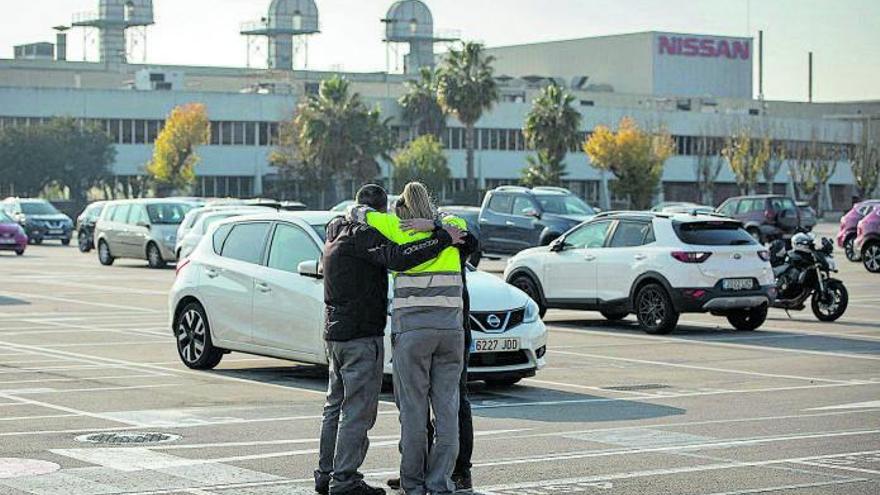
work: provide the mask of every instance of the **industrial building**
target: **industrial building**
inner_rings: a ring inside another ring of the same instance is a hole
[[[767,101],[756,95],[752,84],[758,50],[753,39],[699,34],[647,32],[487,48],[496,58],[495,71],[502,99],[477,124],[475,168],[483,189],[517,181],[531,151],[525,149],[521,128],[534,96],[547,84],[560,84],[575,95],[585,137],[596,125],[614,125],[626,115],[648,127],[665,126],[676,140],[676,154],[666,162],[661,195],[668,200],[695,200],[695,144],[699,136],[710,136],[720,140],[745,127],[768,134],[793,149],[815,139],[831,147],[840,160],[825,196],[836,210],[848,205],[853,189],[847,157],[867,129],[865,120],[880,114],[880,102],[814,103]],[[267,39],[265,68],[176,66],[129,61],[126,40],[154,22],[152,0],[99,0],[97,13],[75,16],[70,28],[94,30],[100,47],[99,61],[71,61],[66,51],[67,26],[59,26],[56,42],[16,46],[14,59],[0,59],[0,126],[27,125],[57,116],[70,116],[102,125],[116,142],[117,157],[112,169],[121,182],[142,174],[163,121],[174,106],[194,101],[206,104],[212,124],[212,143],[201,148],[196,194],[210,196],[253,196],[263,194],[277,174],[268,161],[279,122],[292,117],[298,102],[334,73],[296,67],[296,56],[307,36],[318,36],[319,6],[312,0],[272,0],[265,18],[225,35]],[[403,72],[341,73],[368,102],[379,105],[405,140],[409,131],[401,120],[397,99],[405,90],[403,83],[423,66],[436,63],[445,44],[455,37],[435,32],[429,8],[419,0],[394,1],[385,19],[385,41],[406,51]],[[611,177],[592,168],[582,150],[574,150],[567,156],[567,186],[589,201],[606,207],[613,201],[606,184]],[[453,178],[443,194],[450,195],[463,187],[465,174],[464,128],[452,117],[444,139]],[[733,176],[725,166],[718,181],[716,202],[736,192]],[[785,166],[775,179],[778,192],[792,189]],[[390,167],[385,163],[382,174],[387,177]]]

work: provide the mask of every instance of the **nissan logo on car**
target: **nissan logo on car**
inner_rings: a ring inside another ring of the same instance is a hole
[[[486,320],[488,325],[494,329],[498,329],[502,323],[500,318],[495,314],[489,314]]]

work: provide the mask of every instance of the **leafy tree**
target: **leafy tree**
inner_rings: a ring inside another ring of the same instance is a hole
[[[579,140],[578,130],[581,123],[581,114],[571,106],[575,98],[554,83],[541,90],[526,118],[523,132],[527,146],[537,151],[537,158],[530,157],[529,166],[523,172],[522,182],[527,186],[548,185],[561,186],[562,177],[566,174],[563,162],[568,151],[577,145]]]
[[[765,135],[762,141],[762,146],[767,146],[768,152],[767,160],[761,171],[769,194],[774,194],[774,189],[775,179],[784,164],[787,157],[784,145],[781,143],[771,143],[769,136]]]
[[[409,80],[404,83],[407,91],[398,101],[403,111],[403,120],[410,124],[417,136],[430,134],[440,139],[446,128],[446,110],[440,104],[438,98],[438,85],[439,79],[435,70],[428,67],[422,67],[419,72],[419,80]]]
[[[699,194],[699,200],[701,204],[708,205],[714,205],[714,185],[722,169],[724,163],[714,147],[715,138],[704,135],[700,135],[696,139],[694,150],[696,158],[695,163],[695,169],[696,183]]]
[[[394,159],[393,177],[395,184],[403,184],[413,181],[420,181],[436,194],[438,191],[442,191],[446,182],[450,177],[450,170],[440,142],[432,135],[428,134],[411,141]]]
[[[50,187],[59,190],[66,190],[73,201],[84,203],[89,189],[100,184],[110,176],[110,164],[115,160],[115,149],[104,131],[91,125],[83,124],[72,118],[65,117],[52,119],[48,123],[29,126],[15,126],[4,128],[0,133],[0,176],[18,195],[37,196]]]
[[[362,101],[358,93],[349,94],[349,83],[343,78],[335,76],[322,82],[317,95],[311,95],[297,107],[296,115],[292,120],[281,124],[279,131],[279,143],[270,156],[270,162],[277,167],[284,178],[301,180],[307,190],[315,191],[322,209],[344,198],[343,181],[350,179],[363,182],[374,179],[379,172],[378,158],[390,160],[389,152],[394,148],[394,140],[387,120],[382,120],[378,109],[369,109]]]
[[[851,169],[854,179],[854,184],[857,189],[857,193],[860,198],[870,198],[877,188],[880,177],[880,150],[876,143],[870,143],[865,135],[859,144],[854,147],[850,160]]]
[[[768,138],[758,141],[753,140],[749,129],[745,129],[734,136],[727,138],[721,153],[727,162],[733,173],[741,194],[755,194],[757,182],[770,157],[770,142]]]
[[[620,121],[616,132],[602,125],[596,127],[583,146],[584,150],[590,158],[592,167],[611,171],[617,179],[610,185],[616,194],[628,197],[632,207],[638,209],[649,208],[654,193],[660,182],[665,161],[673,153],[674,143],[670,135],[663,129],[653,132],[646,132],[639,128],[635,121],[629,117],[624,117]]]
[[[823,216],[825,203],[822,199],[824,192],[825,186],[830,178],[836,171],[838,157],[834,153],[831,147],[823,143],[819,142],[814,132],[809,142],[804,145],[799,146],[792,161],[790,162],[789,171],[795,186],[795,191],[798,199],[807,201],[816,208],[817,216]]]
[[[439,70],[439,78],[437,91],[441,107],[456,117],[465,126],[466,172],[468,188],[477,191],[474,168],[475,124],[486,110],[490,109],[499,98],[498,88],[493,75],[493,56],[485,54],[483,44],[465,41],[461,49],[450,49]]]
[[[198,146],[206,144],[210,141],[210,124],[205,106],[198,103],[191,103],[175,107],[167,119],[164,127],[159,134],[154,147],[153,157],[146,170],[156,184],[158,194],[163,195],[172,190],[182,191],[187,190],[195,181],[194,167],[201,160],[196,151]]]

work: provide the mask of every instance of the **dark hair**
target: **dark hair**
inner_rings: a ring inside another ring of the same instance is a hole
[[[386,191],[380,186],[376,184],[366,184],[359,189],[356,196],[356,203],[368,206],[378,211],[383,212],[387,211],[387,204],[388,200]]]

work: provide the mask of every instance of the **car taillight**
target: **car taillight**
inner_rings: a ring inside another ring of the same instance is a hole
[[[190,259],[189,258],[185,258],[183,259],[178,261],[177,266],[176,264],[175,277],[179,274],[182,269],[190,263]]]
[[[701,263],[707,260],[711,256],[712,252],[694,252],[676,251],[671,252],[672,257],[681,262],[686,263]]]
[[[769,261],[770,257],[770,254],[768,250],[759,250],[757,253],[759,258],[763,261]]]

